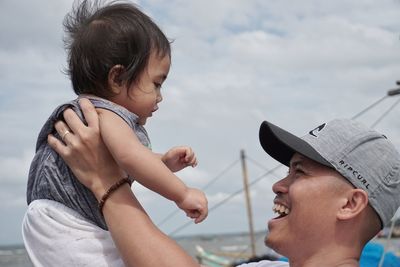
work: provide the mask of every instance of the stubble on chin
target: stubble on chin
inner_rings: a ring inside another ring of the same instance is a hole
[[[271,246],[270,242],[271,244],[269,236],[269,232],[267,232],[264,238],[264,242],[265,246],[270,247]]]
[[[274,249],[272,250],[277,251],[277,242],[276,242],[277,240],[276,239],[274,243],[273,235],[272,237],[270,233],[271,232],[267,232],[266,237],[265,235],[264,242],[265,246],[266,246],[271,249]]]

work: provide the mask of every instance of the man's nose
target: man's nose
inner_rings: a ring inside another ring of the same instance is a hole
[[[282,193],[287,193],[288,191],[288,176],[286,176],[286,177],[273,184],[272,189],[275,194]]]

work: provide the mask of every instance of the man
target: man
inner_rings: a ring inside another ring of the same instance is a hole
[[[385,136],[351,120],[335,120],[323,124],[310,131],[301,139],[268,122],[264,122],[261,126],[259,136],[262,147],[270,156],[289,167],[289,172],[287,176],[273,185],[273,190],[276,195],[274,202],[274,210],[279,216],[268,223],[269,233],[265,240],[266,244],[281,254],[289,258],[290,266],[358,266],[358,260],[365,244],[371,239],[390,221],[400,204],[400,155]]]
[[[260,142],[265,151],[278,161],[290,167],[287,176],[272,187],[276,195],[274,202],[274,209],[279,215],[268,223],[269,233],[266,239],[266,244],[288,258],[291,267],[300,267],[358,266],[358,260],[364,246],[392,218],[400,203],[400,155],[386,137],[358,123],[348,120],[335,120],[318,126],[301,139],[268,122],[262,124],[260,130]],[[128,185],[124,185],[110,195],[104,206],[104,215],[112,237],[124,261],[126,266],[180,266],[185,267],[198,266],[176,243],[157,229],[146,214],[132,193]],[[62,122],[56,124],[57,131],[61,136],[67,129],[75,133],[67,135],[66,145],[53,137],[49,136],[49,143],[64,159],[81,182],[91,190],[99,200],[113,184],[118,182],[119,170],[106,150],[99,134],[97,115],[88,101],[82,100],[81,105],[89,126],[82,124],[77,116],[70,110],[64,111],[64,117],[69,126]],[[280,262],[261,261],[262,262],[240,265],[244,267],[269,267],[288,266]]]

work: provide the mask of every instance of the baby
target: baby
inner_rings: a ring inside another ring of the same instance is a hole
[[[78,98],[57,108],[44,125],[37,140],[36,153],[30,168],[27,191],[27,203],[42,200],[56,201],[74,210],[103,229],[108,229],[101,212],[102,200],[100,206],[93,194],[78,181],[62,159],[47,143],[47,135],[56,134],[54,123],[62,118],[63,111],[67,108],[73,108],[83,119],[78,102],[79,98],[88,98],[95,106],[99,115],[100,132],[104,142],[121,169],[121,177],[128,176],[119,183],[136,181],[172,201],[197,223],[205,219],[207,215],[207,200],[201,191],[188,187],[173,173],[189,166],[196,167],[197,161],[192,149],[184,146],[173,148],[163,155],[151,152],[150,141],[144,126],[146,122],[158,109],[158,104],[162,101],[161,86],[166,79],[170,68],[171,60],[170,42],[156,24],[135,6],[129,3],[114,2],[101,7],[84,0],[65,17],[64,24],[67,33],[66,44],[69,62],[68,70],[74,90]],[[68,131],[57,137],[68,143]],[[115,190],[118,184],[109,190]]]

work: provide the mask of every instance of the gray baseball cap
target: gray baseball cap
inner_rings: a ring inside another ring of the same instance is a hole
[[[400,205],[400,155],[391,142],[383,135],[355,121],[346,119],[336,119],[312,129],[304,136],[300,138],[288,132],[269,122],[265,121],[261,124],[259,134],[260,142],[264,150],[272,157],[288,167],[294,153],[299,153],[319,163],[332,168],[336,170],[354,186],[367,192],[370,204],[378,214],[382,222],[382,227],[386,225],[394,215]]]

